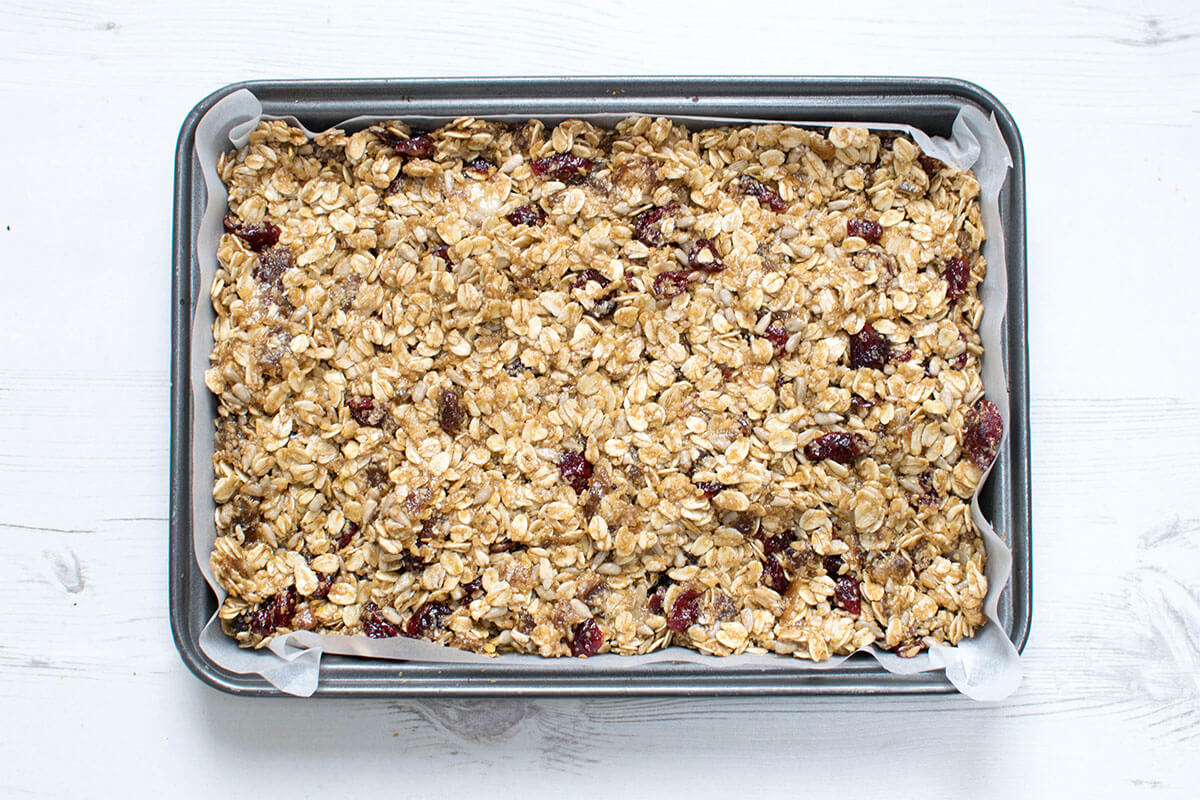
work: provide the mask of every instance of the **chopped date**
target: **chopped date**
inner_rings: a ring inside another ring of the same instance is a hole
[[[400,635],[399,628],[386,619],[378,605],[372,601],[365,604],[362,622],[363,631],[368,637],[377,639],[386,638],[393,638]]]
[[[887,338],[878,333],[870,323],[866,323],[858,333],[850,337],[850,361],[851,367],[856,369],[866,367],[878,369],[883,369],[891,357],[891,347]]]
[[[777,192],[756,179],[743,175],[740,186],[741,192],[758,200],[760,204],[778,213],[786,211],[790,205],[780,197]]]
[[[535,160],[531,164],[531,170],[535,176],[546,177],[560,181],[564,181],[578,174],[590,172],[594,165],[592,160],[567,153],[561,153]]]
[[[572,656],[579,657],[588,657],[598,652],[604,642],[604,633],[594,619],[588,619],[574,627],[570,648]]]
[[[648,246],[660,246],[664,244],[665,240],[659,224],[663,217],[669,214],[673,214],[678,208],[678,204],[669,204],[665,206],[648,209],[634,218],[634,238]]]
[[[681,270],[664,272],[656,276],[652,284],[652,291],[657,296],[667,298],[673,298],[683,293],[691,281],[691,272]]]
[[[870,244],[874,244],[879,242],[881,238],[883,230],[881,225],[877,222],[865,219],[857,218],[848,221],[847,226],[847,236],[860,238]]]
[[[963,436],[963,446],[971,460],[981,469],[986,469],[995,458],[1003,433],[1003,421],[996,405],[984,397],[966,415]]]
[[[237,224],[230,215],[226,215],[223,220],[224,230],[238,237],[253,251],[260,252],[268,247],[274,246],[278,242],[282,229],[269,221],[258,223]]]
[[[525,205],[517,208],[506,215],[507,221],[514,226],[521,225],[537,225],[544,221],[545,215],[542,209],[536,205]]]
[[[804,446],[804,454],[809,460],[816,461],[828,459],[844,464],[851,464],[866,452],[866,443],[862,436],[856,433],[832,432],[823,435]]]

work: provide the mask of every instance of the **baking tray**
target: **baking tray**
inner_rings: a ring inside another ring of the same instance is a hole
[[[170,501],[170,620],[176,646],[188,669],[210,686],[237,695],[266,696],[282,694],[259,676],[232,673],[211,662],[198,646],[198,636],[216,608],[216,599],[194,559],[192,536],[192,437],[213,435],[209,410],[192,408],[190,379],[191,317],[197,302],[208,302],[207,287],[199,286],[195,244],[206,195],[193,145],[197,122],[216,102],[239,88],[252,90],[268,115],[293,115],[311,129],[321,130],[354,116],[457,116],[517,113],[531,117],[604,112],[752,118],[802,123],[825,120],[911,124],[933,135],[947,136],[960,107],[971,105],[995,116],[1014,164],[999,200],[1006,241],[1008,306],[1001,354],[1007,365],[1011,401],[1009,434],[979,499],[985,515],[1008,539],[1013,559],[1011,580],[1000,597],[999,616],[1006,634],[1021,651],[1028,637],[1031,618],[1031,518],[1026,315],[1025,169],[1020,133],[1008,110],[986,90],[965,81],[941,78],[690,77],[686,78],[554,78],[255,81],[228,85],[200,101],[185,118],[178,140],[174,191]],[[692,664],[656,664],[619,673],[564,675],[547,668],[498,664],[474,665],[401,662],[324,655],[317,696],[530,696],[909,694],[955,691],[940,671],[908,675],[889,674],[867,655],[855,656],[838,666],[802,675],[769,668],[708,669]]]

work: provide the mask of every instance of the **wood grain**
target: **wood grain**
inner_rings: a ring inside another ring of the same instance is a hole
[[[323,798],[346,793],[419,798],[451,795],[690,797],[825,795],[995,797],[1068,791],[1085,796],[1195,797],[1200,701],[1200,384],[1194,344],[1200,278],[1190,241],[1199,209],[1200,14],[1190,2],[945,4],[613,3],[470,2],[379,4],[265,0],[206,4],[11,0],[0,5],[0,87],[11,113],[0,130],[7,191],[0,193],[0,545],[0,593],[7,619],[0,637],[1,796],[205,796],[249,793]],[[230,81],[260,77],[689,74],[946,74],[978,81],[1002,99],[1020,124],[1028,160],[1034,515],[1034,619],[1021,690],[1004,704],[976,704],[961,698],[607,699],[385,702],[247,701],[213,693],[188,674],[174,651],[166,618],[170,198],[174,139],[185,113],[201,96]]]

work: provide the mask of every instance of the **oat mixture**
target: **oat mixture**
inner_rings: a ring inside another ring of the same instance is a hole
[[[978,286],[986,270],[976,178],[928,157],[906,136],[849,128],[810,130],[773,124],[693,131],[667,120],[630,117],[610,131],[576,119],[551,128],[463,119],[426,135],[395,122],[356,132],[328,131],[313,139],[282,121],[263,121],[244,148],[219,160],[230,206],[211,295],[217,314],[207,387],[218,397],[213,572],[228,594],[219,612],[225,631],[249,648],[289,630],[423,638],[482,653],[524,652],[550,656],[644,653],[674,644],[708,653],[775,652],[819,660],[873,643],[909,656],[934,643],[955,643],[984,624],[985,548],[969,514],[969,500],[999,444],[997,408],[981,396]]]

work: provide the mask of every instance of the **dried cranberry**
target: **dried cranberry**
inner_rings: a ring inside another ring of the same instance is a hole
[[[718,368],[724,380],[728,380],[733,376],[733,371],[730,367],[723,365],[718,365]]]
[[[666,215],[675,212],[678,208],[678,204],[669,204],[665,206],[648,209],[637,216],[634,220],[634,237],[639,241],[648,246],[662,246],[665,241],[661,230],[657,224]]]
[[[691,272],[682,270],[664,272],[656,276],[652,285],[652,291],[656,296],[668,298],[672,298],[682,293],[691,282]]]
[[[946,165],[941,161],[923,153],[918,156],[918,165],[931,177],[941,170]]]
[[[733,527],[746,537],[753,535],[760,528],[760,520],[753,516],[746,514],[740,514],[733,523]]]
[[[923,493],[918,499],[918,505],[935,505],[939,500],[939,496],[934,488],[932,484],[932,476],[931,472],[927,471],[919,477],[919,485],[923,488]]]
[[[469,595],[482,590],[482,582],[481,577],[478,577],[461,587],[465,593]]]
[[[709,239],[698,239],[688,256],[688,266],[693,269],[714,273],[724,269],[724,265],[719,259],[715,244]],[[707,258],[703,255],[707,253]]]
[[[702,592],[695,588],[687,588],[676,599],[667,616],[667,627],[676,632],[683,632],[695,622],[699,613],[699,600]]]
[[[240,225],[234,222],[232,216],[226,215],[223,220],[224,230],[238,237],[252,250],[258,252],[277,243],[281,233],[281,229],[273,223],[266,221],[259,223],[248,223]]]
[[[986,398],[980,400],[965,416],[965,425],[963,433],[963,446],[971,460],[981,469],[985,469],[995,458],[1003,433],[1003,421],[995,404]]]
[[[725,484],[714,481],[700,481],[695,483],[696,486],[706,498],[710,499],[714,497],[726,488]]]
[[[386,145],[394,148],[399,144],[405,141],[404,138],[381,125],[368,129],[373,133]]]
[[[949,260],[944,267],[943,276],[947,284],[946,298],[952,306],[965,293],[970,275],[970,267],[964,258],[959,257]]]
[[[390,196],[398,193],[402,189],[405,179],[403,172],[399,172],[393,180],[389,184],[385,191],[385,196]]]
[[[580,452],[568,451],[562,454],[559,461],[559,466],[563,479],[575,490],[577,494],[582,495],[588,486],[593,472],[593,467]]]
[[[424,134],[405,140],[401,140],[394,144],[393,147],[397,153],[417,158],[427,158],[432,155],[435,149],[435,144],[432,138],[428,134]]]
[[[336,543],[338,549],[345,548],[351,542],[353,538],[359,531],[359,525],[351,521],[346,521],[343,530]]]
[[[288,589],[275,595],[272,604],[273,626],[278,627],[290,627],[295,610],[297,595],[294,587],[289,587]]]
[[[857,615],[861,614],[861,607],[858,581],[848,576],[838,579],[835,585],[835,596],[839,606],[852,614]]]
[[[427,565],[426,562],[417,555],[405,552],[402,558],[399,566],[401,571],[407,573],[412,573],[423,572]]]
[[[274,617],[275,619],[274,610],[271,604],[264,603],[253,611],[249,612],[248,627],[251,632],[260,636],[265,636],[274,632],[275,628]]]
[[[663,602],[666,594],[669,588],[674,582],[664,573],[660,573],[654,583],[648,591],[649,595],[647,609],[654,614],[661,614],[663,609]]]
[[[509,552],[518,546],[515,542],[507,539],[503,539],[494,543],[489,546],[489,553],[494,554]]]
[[[763,563],[762,583],[780,594],[786,593],[790,583],[782,567],[776,557],[772,556],[768,556]]]
[[[364,471],[364,476],[368,485],[374,488],[381,488],[390,483],[389,473],[387,469],[377,464],[369,464]]]
[[[856,433],[832,432],[821,436],[806,445],[804,449],[804,454],[809,460],[816,461],[828,459],[844,464],[851,464],[866,452],[866,443],[862,436]]]
[[[441,391],[438,404],[438,420],[439,426],[443,431],[451,436],[456,436],[461,430],[466,413],[462,409],[458,392],[450,387]]]
[[[831,577],[836,578],[843,565],[843,560],[840,556],[834,555],[823,557],[822,565],[826,573]]]
[[[319,575],[317,588],[313,592],[310,597],[314,599],[322,599],[327,597],[331,589],[334,582],[334,574],[328,574],[318,573]]]
[[[791,542],[793,537],[790,533],[784,532],[772,536],[762,533],[758,537],[762,544],[763,548],[765,554],[770,555],[782,552],[787,549]]]
[[[450,609],[442,603],[432,601],[428,601],[419,607],[406,624],[404,630],[409,637],[419,637],[431,630],[442,629],[445,625],[445,620],[451,613]]]
[[[879,242],[883,231],[882,226],[877,222],[865,219],[852,219],[847,222],[847,237],[859,237],[871,245]]]
[[[347,404],[350,410],[350,416],[357,423],[363,426],[378,427],[383,421],[386,415],[386,410],[376,407],[372,397],[364,396],[348,399]]]
[[[762,335],[773,345],[777,353],[781,352],[785,349],[789,336],[788,332],[780,322],[776,321],[771,321]]]
[[[531,169],[534,175],[548,177],[556,180],[563,181],[579,173],[589,172],[594,166],[593,162],[589,159],[566,153],[559,153],[551,156],[536,160],[531,163]]]
[[[284,245],[279,247],[272,247],[259,254],[258,263],[253,274],[254,278],[262,283],[279,285],[284,272],[296,266],[295,259],[290,249]]]
[[[441,245],[434,248],[430,251],[434,256],[442,260],[446,263],[448,268],[453,266],[448,254],[448,247],[445,245]]]
[[[756,179],[744,176],[741,180],[741,193],[754,197],[763,205],[778,213],[785,211],[789,208],[789,204],[780,197],[777,192]]]
[[[533,205],[525,205],[517,208],[506,215],[506,219],[514,226],[521,225],[536,225],[541,223],[545,218],[545,214],[539,206]]]
[[[882,370],[891,357],[891,349],[889,341],[875,330],[869,323],[865,323],[861,330],[850,338],[850,363],[852,368],[869,367]]]
[[[577,274],[571,284],[571,289],[578,289],[584,287],[589,282],[593,281],[597,283],[602,287],[608,286],[611,282],[604,275],[594,268],[588,268]]]
[[[362,623],[363,631],[368,637],[377,639],[386,638],[393,638],[400,635],[400,631],[398,627],[387,620],[383,615],[381,610],[375,602],[368,602],[364,607],[364,614]]]
[[[606,319],[612,316],[618,306],[614,300],[606,299],[597,300],[593,305],[591,309],[586,312],[584,312],[597,319]]]
[[[851,407],[856,411],[863,413],[869,412],[874,406],[874,402],[867,400],[856,394],[851,396]],[[911,354],[907,357],[911,358]]]
[[[487,174],[495,165],[487,159],[478,156],[473,158],[465,164],[465,168],[473,172],[481,174]]]
[[[575,626],[570,647],[572,656],[579,657],[588,657],[595,654],[604,643],[604,635],[599,625],[591,618]]]

